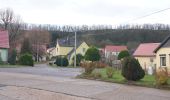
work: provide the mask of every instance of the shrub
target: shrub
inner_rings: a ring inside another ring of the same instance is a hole
[[[95,68],[95,64],[92,62],[85,62],[81,63],[81,68],[82,66],[85,70],[85,74],[91,74]]]
[[[131,56],[130,55],[128,51],[126,50],[124,50],[120,52],[118,56],[118,60],[121,60],[123,58]]]
[[[168,74],[167,69],[162,67],[163,68],[159,68],[156,73],[156,85],[158,86],[162,85],[166,85],[168,80]]]
[[[101,60],[100,59],[100,54],[98,49],[94,47],[91,47],[86,51],[85,56],[85,60],[92,61],[92,62],[97,61]]]
[[[2,60],[1,55],[0,57],[0,65],[3,65],[4,63]]]
[[[105,68],[107,65],[104,63],[98,61],[94,62],[95,69],[96,68]]]
[[[85,58],[81,55],[83,54],[77,54],[76,57],[76,65],[79,66],[80,66],[81,61]],[[72,60],[73,60],[74,63],[74,56]]]
[[[69,63],[67,58],[65,57],[57,57],[55,64],[58,66],[64,66],[64,67],[68,66]]]
[[[131,57],[127,57],[123,60],[122,64],[123,62],[122,67],[122,73],[121,73],[123,77],[127,79],[128,80],[137,81],[141,79],[145,76],[145,72],[144,71],[140,65],[138,61],[139,60],[134,59],[136,58]]]
[[[28,53],[24,53],[26,54],[22,54],[19,58],[19,64],[23,65],[34,66],[34,62],[32,58],[32,55]]]
[[[9,59],[9,64],[14,65],[16,64],[16,60],[17,54],[16,49],[13,49],[11,56]]]
[[[106,70],[106,74],[108,78],[112,78],[114,73],[114,69],[111,67],[107,67]]]

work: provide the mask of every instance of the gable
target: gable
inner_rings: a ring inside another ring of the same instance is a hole
[[[160,48],[165,47],[170,47],[170,35],[165,39],[164,40],[154,51],[156,53]]]
[[[170,47],[170,39],[168,39],[168,41],[161,47]]]

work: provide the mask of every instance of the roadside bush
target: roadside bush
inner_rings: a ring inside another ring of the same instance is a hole
[[[123,60],[122,65],[122,73],[121,73],[123,77],[127,79],[128,80],[137,81],[141,79],[145,76],[145,72],[144,71],[140,65],[138,61],[139,60],[134,59],[136,58],[131,57],[127,57]]]
[[[130,55],[128,51],[126,50],[124,50],[120,52],[118,56],[118,60],[120,60],[126,57],[129,57]]]
[[[82,68],[86,69],[85,70],[85,74],[91,74],[95,68],[95,63],[93,62],[84,62],[80,64]]]
[[[11,57],[10,57],[8,62],[10,63],[8,64],[15,65],[16,63],[16,61],[17,53],[15,49],[13,49]]]
[[[32,55],[28,53],[24,53],[26,54],[22,54],[19,58],[19,64],[23,65],[34,66],[34,62],[32,58]]]
[[[76,66],[80,66],[81,61],[84,59],[84,55],[83,57],[82,54],[77,54],[76,57]],[[74,56],[72,60],[73,60],[74,63]]]
[[[98,61],[94,62],[93,61],[95,68],[105,68],[107,65],[105,63]]]
[[[85,60],[94,62],[95,61],[99,61],[101,57],[100,54],[99,50],[95,47],[91,47],[86,51],[85,56]]]
[[[4,63],[2,60],[1,55],[0,57],[0,65],[3,65]]]
[[[168,80],[168,74],[167,69],[162,67],[163,68],[159,68],[156,73],[156,85],[158,86],[162,85],[166,85]]]
[[[112,78],[114,73],[114,69],[111,67],[107,67],[106,70],[106,74],[108,78]]]
[[[68,59],[65,57],[57,57],[55,64],[58,66],[61,66],[65,67],[69,65]]]

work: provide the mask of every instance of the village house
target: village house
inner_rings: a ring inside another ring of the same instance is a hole
[[[104,49],[103,48],[104,52],[105,58],[109,58],[111,56],[116,56],[117,57],[120,52],[124,50],[128,50],[127,47],[128,46],[122,46],[110,45],[106,45]]]
[[[168,36],[154,51],[156,54],[156,66],[157,68],[166,67],[168,70],[170,76],[170,36]]]
[[[74,42],[72,41],[73,42],[69,42],[62,40],[64,41],[61,40],[57,41],[57,42],[56,46],[48,49],[47,52],[48,54],[49,52],[50,58],[60,56],[67,57],[68,61],[69,61],[69,65],[72,65],[73,63],[73,58],[75,54],[74,53]],[[76,54],[82,54],[80,55],[84,56],[86,52],[89,47],[86,42],[79,42],[77,43]]]
[[[158,47],[160,43],[143,43],[139,45],[136,50],[133,54],[133,55],[139,62],[141,66],[144,70],[148,70],[149,67],[155,67],[156,65],[156,53],[155,55],[154,50]]]
[[[9,36],[8,31],[2,30],[0,30],[0,56],[3,62],[7,62],[8,60],[8,56],[9,42]]]

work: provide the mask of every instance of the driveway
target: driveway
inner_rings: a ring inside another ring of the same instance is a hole
[[[46,76],[46,72],[45,74],[41,73],[24,73],[23,70],[25,68],[21,68],[23,72],[15,72],[7,70],[7,71],[3,69],[0,73],[0,100],[170,100],[170,91],[156,89],[150,88],[141,87],[124,85],[112,83],[103,82],[90,80],[78,79],[72,78],[75,74],[79,72],[81,70],[75,69],[71,69],[70,73],[74,72],[74,75],[70,77],[68,76],[73,74],[66,75],[60,74],[62,75],[56,76],[59,74],[50,74]],[[60,70],[56,69],[51,69],[50,67],[50,70],[58,70],[55,72],[63,71],[69,73],[68,69],[64,69]],[[46,67],[37,66],[35,69],[37,68],[41,69],[39,71],[45,70],[40,68],[45,68],[46,70]],[[33,67],[32,70],[34,69]]]
[[[61,67],[63,68],[56,67],[56,68],[48,66],[49,65],[43,64],[37,64],[33,67],[27,67],[11,68],[0,68],[0,72],[4,72],[17,73],[22,73],[36,75],[52,76],[60,77],[73,78],[82,72],[82,69],[80,68],[69,68]]]

